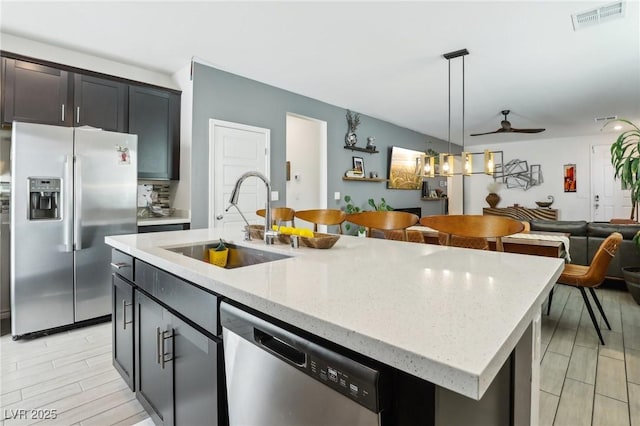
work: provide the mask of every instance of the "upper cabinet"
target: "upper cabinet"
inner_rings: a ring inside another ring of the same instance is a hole
[[[2,58],[2,69],[3,73],[2,90],[3,101],[2,116],[2,123],[10,123],[15,120],[25,122],[71,126],[71,107],[70,102],[72,90],[70,81],[71,73],[55,68],[10,58]]]
[[[81,74],[74,74],[74,93],[73,126],[80,126],[86,125],[116,132],[126,132],[127,128],[128,102],[127,104],[128,85],[120,82]]]
[[[180,92],[135,84],[117,77],[105,76],[89,71],[19,57],[2,57],[1,120],[3,125],[17,121],[65,126],[91,126],[110,131],[138,134],[138,175],[139,179],[170,180],[179,180],[180,138]]]
[[[129,133],[138,134],[138,175],[140,179],[154,179],[175,180],[179,179],[179,135],[180,113],[180,96],[174,93],[138,86],[130,85],[129,90]]]

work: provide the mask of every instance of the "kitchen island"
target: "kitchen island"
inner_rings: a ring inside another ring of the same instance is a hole
[[[464,403],[482,402],[483,397],[507,362],[511,361],[511,401],[501,401],[517,424],[535,424],[537,417],[540,323],[540,307],[562,270],[563,261],[559,259],[472,250],[413,243],[344,236],[329,251],[275,244],[267,247],[262,241],[242,241],[241,234],[212,229],[186,231],[106,237],[106,243],[126,255],[180,278],[199,290],[231,300],[246,307],[434,385],[440,392],[440,404],[445,406],[449,397],[454,410],[460,411]],[[227,270],[166,249],[221,239],[235,244],[290,256],[286,259]]]

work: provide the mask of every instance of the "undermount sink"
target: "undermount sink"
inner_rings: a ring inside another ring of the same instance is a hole
[[[284,259],[291,257],[286,255],[245,247],[238,246],[225,241],[224,244],[229,250],[225,269],[231,269]],[[164,249],[190,257],[204,262],[209,264],[209,249],[218,247],[220,241],[213,241],[184,246],[174,247],[163,247]]]

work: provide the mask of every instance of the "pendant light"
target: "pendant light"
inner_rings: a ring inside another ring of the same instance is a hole
[[[465,78],[464,65],[464,56],[470,54],[466,48],[452,52],[446,53],[442,56],[448,61],[448,153],[440,153],[440,168],[439,175],[445,177],[454,176],[454,157],[451,151],[451,59],[462,57],[462,99],[463,103],[462,118],[462,131],[463,151],[464,149],[464,94],[464,82]],[[472,161],[470,153],[463,153],[463,173],[466,173],[467,168],[470,174],[471,172]]]
[[[488,175],[492,175],[493,177],[495,170],[495,164],[494,153],[490,151],[487,149],[485,149],[484,154],[484,173]]]
[[[427,178],[431,178],[435,177],[435,157],[427,154],[423,154],[422,156],[416,158],[416,175],[420,177]]]
[[[495,168],[494,153],[488,150],[483,153],[476,153],[465,151],[465,56],[469,54],[467,48],[443,54],[443,56],[448,62],[448,136],[447,140],[448,146],[448,153],[439,153],[439,168],[438,175],[444,177],[448,177],[461,174],[465,176],[470,176],[477,173],[473,173],[473,155],[480,155],[484,154],[484,171],[479,173],[494,174]],[[454,165],[454,159],[455,155],[451,153],[451,59],[462,57],[462,151],[461,155],[462,171],[455,174]],[[416,159],[416,175],[423,177],[435,177],[435,157],[426,154]]]

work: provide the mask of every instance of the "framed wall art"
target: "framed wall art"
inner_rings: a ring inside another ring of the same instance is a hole
[[[423,152],[392,146],[390,152],[389,170],[387,188],[392,189],[421,189],[422,185],[422,178],[416,172],[416,159],[425,154]]]
[[[564,164],[564,192],[576,192],[576,164]]]
[[[362,157],[354,157],[356,156],[352,157],[353,163],[353,170],[364,176],[365,174],[364,161]]]

